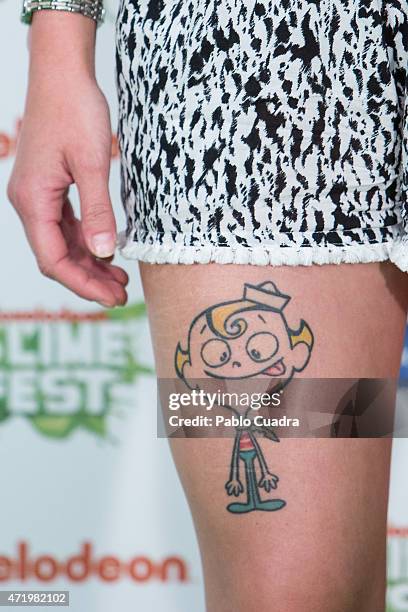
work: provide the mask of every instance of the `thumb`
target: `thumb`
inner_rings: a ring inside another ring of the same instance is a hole
[[[91,253],[100,258],[110,258],[114,253],[116,245],[116,225],[109,193],[108,180],[108,174],[94,172],[84,175],[81,174],[75,178],[79,193],[81,206],[81,227],[85,242]]]

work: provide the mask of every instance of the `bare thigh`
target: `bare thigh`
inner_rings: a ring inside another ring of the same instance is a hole
[[[209,612],[277,611],[377,612],[384,611],[385,583],[385,545],[391,439],[282,439],[278,445],[266,437],[241,432],[237,447],[233,439],[173,439],[170,445],[194,518],[203,561],[207,604]],[[223,265],[140,265],[159,378],[193,379],[215,375],[251,381],[260,371],[270,376],[285,370],[287,377],[397,379],[406,317],[406,277],[389,263],[301,267],[266,267]]]

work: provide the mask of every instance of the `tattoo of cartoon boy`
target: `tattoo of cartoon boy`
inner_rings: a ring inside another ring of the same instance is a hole
[[[283,311],[291,298],[280,292],[273,282],[269,281],[258,285],[245,284],[242,299],[215,304],[196,316],[190,325],[186,350],[178,343],[175,355],[175,366],[178,376],[191,388],[198,388],[193,382],[206,377],[228,380],[270,376],[273,389],[281,389],[288,384],[293,377],[308,365],[314,341],[311,329],[302,318],[296,330],[290,328]],[[259,491],[263,489],[268,493],[278,485],[278,476],[270,472],[257,438],[260,435],[274,442],[279,442],[279,438],[269,426],[256,427],[252,424],[248,427],[237,427],[233,446],[229,479],[225,486],[228,495],[237,497],[246,492],[246,501],[229,503],[227,510],[233,513],[244,513],[252,511],[277,511],[287,504],[283,499],[261,499]],[[245,476],[245,490],[240,477],[240,460],[243,464]],[[261,478],[257,478],[255,458],[258,463]],[[236,414],[240,414],[239,408],[228,406]]]

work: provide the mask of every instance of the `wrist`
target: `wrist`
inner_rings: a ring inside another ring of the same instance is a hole
[[[95,79],[95,51],[96,23],[90,19],[78,14],[49,11],[34,12],[29,34],[30,66],[30,80],[33,78],[42,80],[47,78],[51,81],[65,81],[70,78],[87,78]]]

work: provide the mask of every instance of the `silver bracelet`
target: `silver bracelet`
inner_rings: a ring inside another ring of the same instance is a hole
[[[21,16],[21,20],[25,23],[30,24],[32,19],[33,12],[37,11],[46,10],[69,11],[67,12],[78,13],[90,18],[97,22],[98,25],[104,21],[105,11],[103,5],[103,0],[24,0],[23,4],[23,8]]]

